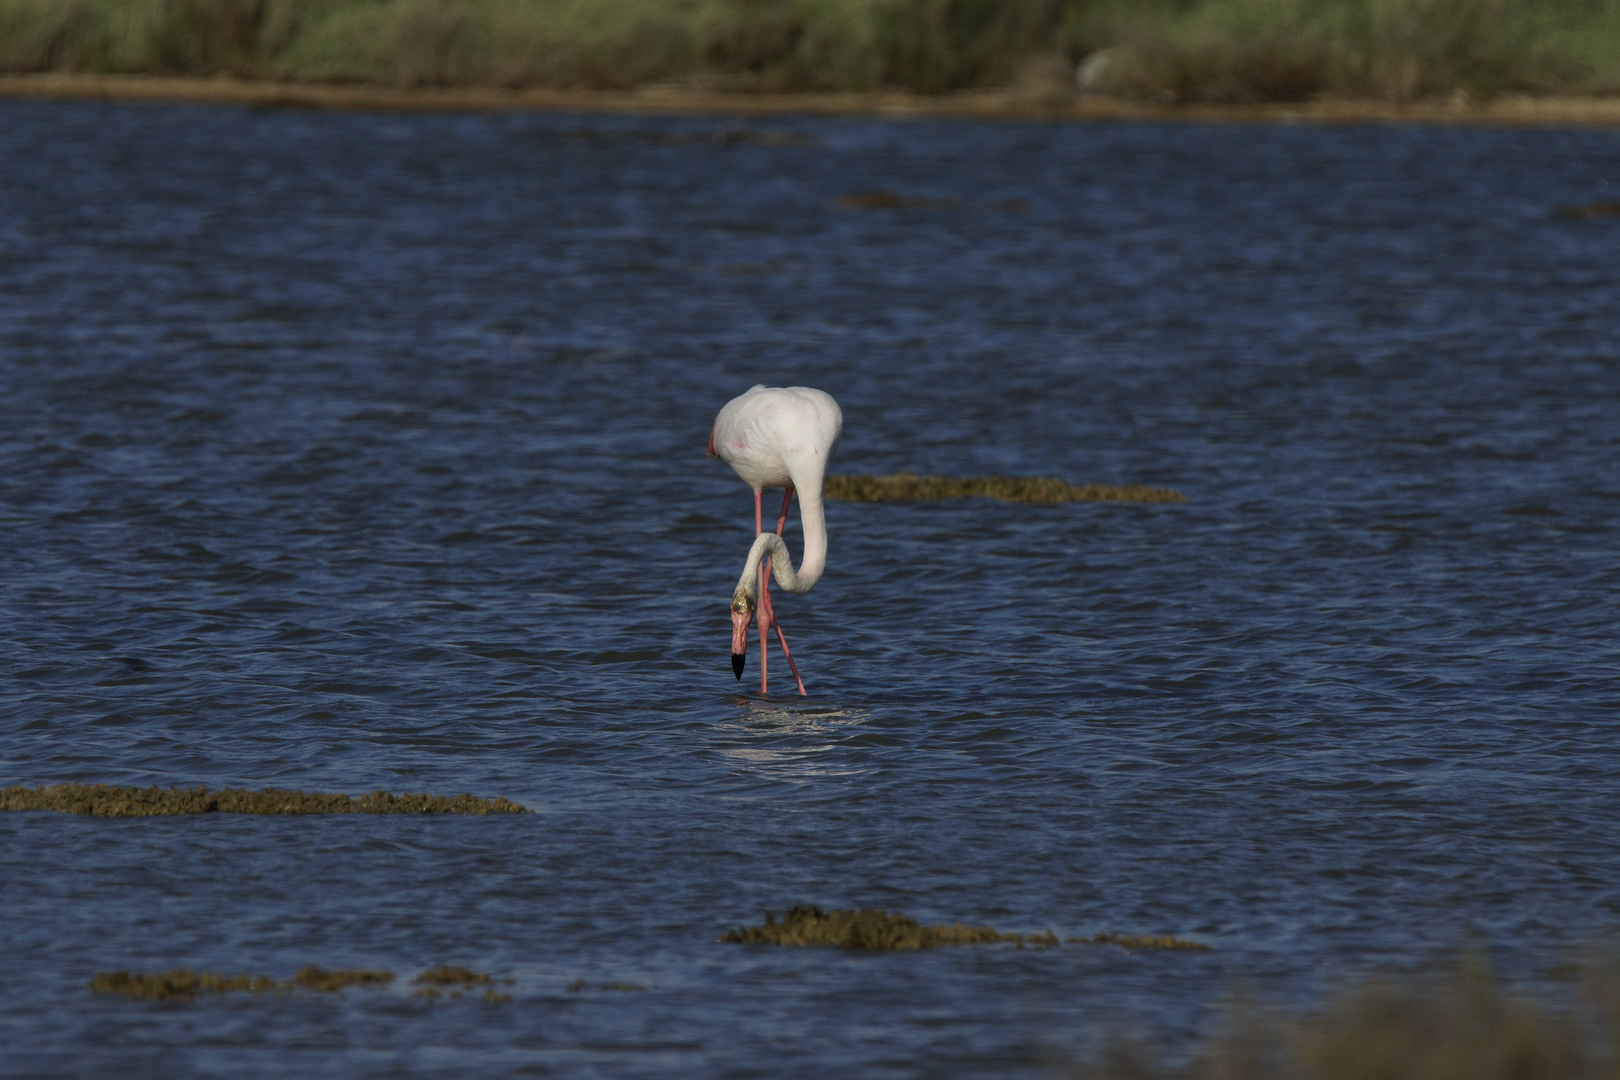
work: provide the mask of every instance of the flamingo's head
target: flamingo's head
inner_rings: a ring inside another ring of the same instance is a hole
[[[734,595],[731,604],[731,616],[733,628],[731,653],[733,673],[739,681],[743,672],[746,662],[748,630],[753,617],[755,603],[754,598],[743,586],[739,586]]]

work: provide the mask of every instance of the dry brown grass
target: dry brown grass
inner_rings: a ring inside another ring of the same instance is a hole
[[[466,794],[451,797],[419,794],[394,795],[380,790],[355,799],[347,795],[268,789],[254,792],[241,789],[130,787],[99,784],[69,784],[33,787],[15,786],[0,788],[0,811],[53,811],[103,817],[132,817],[218,813],[289,815],[352,813],[447,813],[485,815],[493,813],[526,813],[526,808],[502,798],[485,799]]]
[[[998,476],[968,477],[921,476],[901,473],[881,476],[859,475],[833,475],[825,480],[824,494],[827,498],[863,502],[940,500],[970,497],[988,497],[1010,502],[1045,504],[1084,502],[1174,503],[1187,501],[1186,496],[1172,489],[1140,485],[1071,484],[1060,479]]]

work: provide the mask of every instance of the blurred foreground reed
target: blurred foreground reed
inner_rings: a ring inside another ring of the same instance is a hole
[[[1305,1016],[1268,1013],[1243,1005],[1230,1011],[1220,1033],[1207,1044],[1191,1064],[1180,1068],[1163,1067],[1146,1044],[1123,1042],[1110,1043],[1094,1061],[1060,1070],[1072,1080],[1615,1080],[1620,1077],[1620,971],[1611,959],[1588,966],[1577,1002],[1558,1007],[1507,992],[1474,957],[1445,979],[1367,980],[1338,995],[1321,1013]]]
[[[1085,93],[1159,102],[1301,100],[1320,96],[1402,101],[1461,95],[1480,99],[1507,93],[1620,94],[1620,0],[744,0],[0,0],[0,74],[53,71],[208,76],[389,85],[623,89],[654,84],[746,92],[902,89],[924,93],[1008,87],[1032,100],[1059,103]]]

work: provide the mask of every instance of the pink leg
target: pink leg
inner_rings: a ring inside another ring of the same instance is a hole
[[[770,631],[774,629],[779,643],[788,662],[802,697],[808,695],[774,613],[769,593],[771,573],[768,563],[760,565],[759,605],[756,615],[759,626],[761,654],[761,695],[768,695],[768,645]],[[790,485],[785,490],[783,502],[775,531],[779,536],[783,532],[795,489]],[[762,532],[762,491],[755,491],[756,535]]]
[[[771,618],[771,625],[774,629],[779,643],[792,672],[801,696],[807,696],[807,693],[778,622],[772,609]],[[777,535],[782,535],[795,489],[790,484],[785,490],[783,502],[776,529]],[[766,587],[769,583],[767,578]]]
[[[791,501],[793,497],[795,489],[789,484],[785,490],[784,498],[777,525],[775,530],[777,535],[782,535],[785,525]],[[756,532],[760,531],[757,526]]]
[[[770,610],[768,591],[769,575],[766,565],[762,564],[760,568],[760,600],[756,614],[759,630],[761,654],[760,662],[761,684],[761,695],[768,694],[768,681],[767,677]],[[762,491],[755,489],[755,512],[756,536],[762,532]]]
[[[795,664],[781,630],[779,623],[772,621],[779,642],[792,672],[801,696],[807,696],[807,692]]]
[[[768,645],[770,629],[774,622],[769,596],[764,590],[768,586],[769,574],[767,569],[762,567],[761,571],[762,579],[761,599],[756,615],[759,627],[761,658],[761,695],[768,695],[767,667],[768,663]]]

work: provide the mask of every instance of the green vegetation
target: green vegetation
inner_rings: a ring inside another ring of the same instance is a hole
[[[327,794],[271,789],[256,792],[229,788],[213,793],[202,787],[189,788],[125,787],[110,785],[62,784],[32,788],[17,786],[0,788],[0,811],[44,810],[104,817],[129,817],[215,813],[288,815],[348,813],[448,813],[486,815],[493,813],[526,813],[525,808],[504,798],[484,799],[465,794],[452,797],[414,794],[396,795],[379,791],[354,799],[344,794]]]
[[[934,475],[924,476],[903,473],[883,476],[853,475],[834,475],[825,479],[824,496],[831,499],[866,502],[950,499],[979,496],[1014,502],[1049,504],[1072,502],[1118,502],[1163,503],[1186,502],[1186,496],[1171,489],[1138,485],[1117,486],[1100,484],[1074,485],[1058,479],[997,476],[954,478]]]
[[[626,89],[656,83],[732,91],[825,91],[897,88],[925,93],[1016,86],[1032,100],[1058,104],[1079,91],[1161,102],[1299,100],[1321,95],[1403,101],[1464,93],[1478,99],[1506,92],[1600,94],[1620,93],[1620,0],[64,0],[0,0],[0,73],[58,71],[184,75],[397,85]]]

